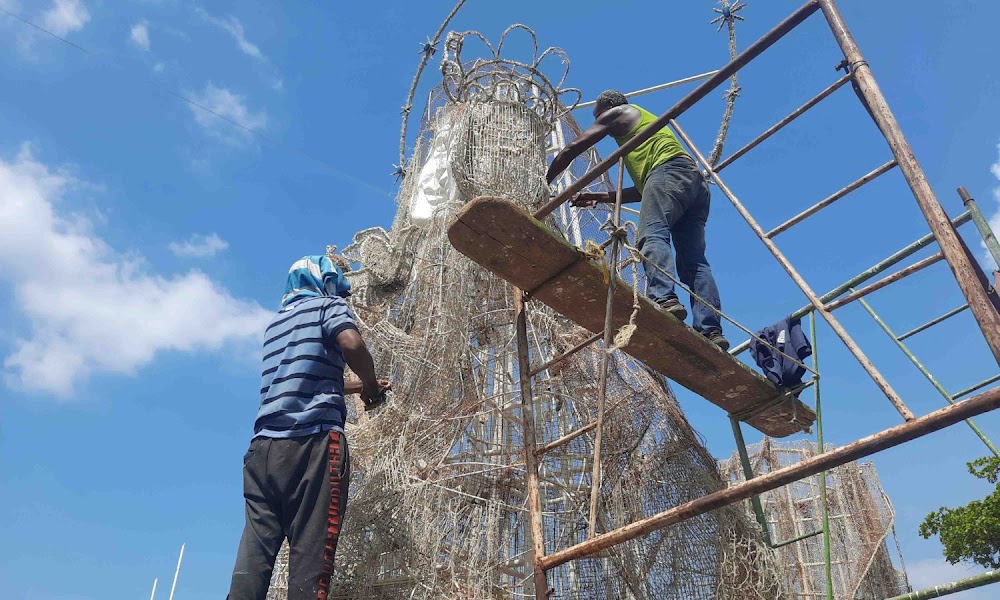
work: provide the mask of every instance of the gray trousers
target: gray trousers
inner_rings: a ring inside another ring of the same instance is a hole
[[[283,541],[287,536],[290,546],[288,600],[326,600],[334,563],[334,557],[347,501],[350,477],[348,448],[345,435],[337,430],[305,436],[279,439],[254,438],[244,458],[243,474],[246,522],[240,543],[228,598],[232,600],[265,600],[275,560]]]

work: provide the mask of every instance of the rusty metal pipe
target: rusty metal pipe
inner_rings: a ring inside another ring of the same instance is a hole
[[[1000,388],[996,388],[968,399],[824,453],[667,510],[544,557],[540,561],[543,569],[551,569],[569,561],[594,555],[606,549],[666,527],[732,504],[816,474],[871,455],[940,430],[967,419],[1000,408]]]
[[[586,339],[564,353],[548,361],[542,365],[534,369],[529,372],[529,377],[533,377],[572,356],[599,339],[603,337],[603,332],[599,332]]]
[[[760,225],[714,170],[694,144],[691,139],[675,121],[671,120],[670,124],[702,165],[721,190],[782,267],[841,340],[866,372],[904,419],[909,420],[913,418],[913,414],[868,357],[864,353],[846,330],[827,308],[774,242],[766,237]]]
[[[993,307],[968,256],[964,252],[957,233],[952,227],[891,110],[857,44],[849,30],[834,0],[818,0],[824,15],[852,71],[858,91],[887,142],[916,201],[938,243],[971,310],[996,360],[1000,365],[1000,312]]]
[[[812,99],[801,106],[753,140],[741,148],[732,155],[719,163],[714,169],[718,172],[737,160],[761,143],[803,114],[845,84],[850,81],[851,75],[846,75],[825,89]]]
[[[826,305],[827,310],[831,311],[840,308],[845,305],[893,283],[938,262],[944,258],[943,254],[939,252],[931,256],[921,260],[899,271],[881,279],[869,285],[859,289],[837,300]]]
[[[524,447],[527,497],[526,502],[529,513],[529,526],[531,541],[530,557],[533,569],[533,579],[536,600],[547,600],[548,590],[546,575],[540,561],[545,552],[543,533],[542,510],[539,486],[538,459],[535,454],[536,438],[533,400],[529,372],[530,368],[529,347],[527,332],[526,301],[522,290],[515,288],[517,354],[522,414],[524,429],[523,441]]]
[[[778,226],[766,233],[766,237],[771,238],[788,229],[805,219],[887,172],[897,165],[896,160],[891,160],[858,179]]]
[[[748,47],[733,60],[720,69],[710,78],[694,89],[649,126],[609,155],[548,203],[539,209],[533,216],[538,219],[542,219],[607,171],[622,157],[632,151],[668,124],[670,120],[678,117],[728,79],[734,74],[819,9],[818,0],[809,0],[782,22]]]

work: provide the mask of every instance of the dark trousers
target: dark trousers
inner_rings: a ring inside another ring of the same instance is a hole
[[[678,156],[654,168],[644,181],[637,236],[637,246],[646,260],[647,296],[656,303],[677,297],[674,281],[662,273],[659,268],[675,277],[714,308],[722,310],[719,293],[712,271],[705,254],[706,246],[705,231],[710,209],[710,194],[707,182],[693,161],[686,156]],[[703,303],[692,300],[693,328],[703,333],[721,328],[719,315]],[[671,237],[676,251],[676,265],[671,246]]]
[[[290,546],[288,588],[288,600],[324,600],[327,596],[330,577],[333,573],[334,557],[348,496],[349,482],[349,455],[345,436],[338,430],[305,436],[279,439],[254,438],[244,458],[243,472],[246,522],[240,543],[228,598],[232,600],[265,600],[275,560],[283,540],[287,537]]]

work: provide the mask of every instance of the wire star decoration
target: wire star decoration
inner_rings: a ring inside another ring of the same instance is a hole
[[[741,21],[745,18],[736,13],[746,7],[746,2],[742,2],[738,1],[734,4],[730,5],[728,0],[720,0],[721,8],[713,8],[713,11],[719,15],[709,23],[718,25],[717,31],[720,31],[725,25],[733,23],[738,20]]]
[[[437,51],[437,42],[432,41],[428,36],[425,42],[421,43],[421,50],[418,52],[424,54],[428,58],[432,57]]]
[[[393,170],[391,176],[395,177],[397,182],[405,178],[407,174],[407,170],[404,165],[393,164]]]

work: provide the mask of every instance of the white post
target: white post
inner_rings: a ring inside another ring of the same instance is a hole
[[[185,547],[185,544],[182,544],[174,577],[170,593],[168,600],[174,600],[174,593],[181,566],[182,561]]]
[[[152,588],[151,597],[150,595],[150,600],[155,600],[155,595],[158,579],[154,577],[154,582]]]

